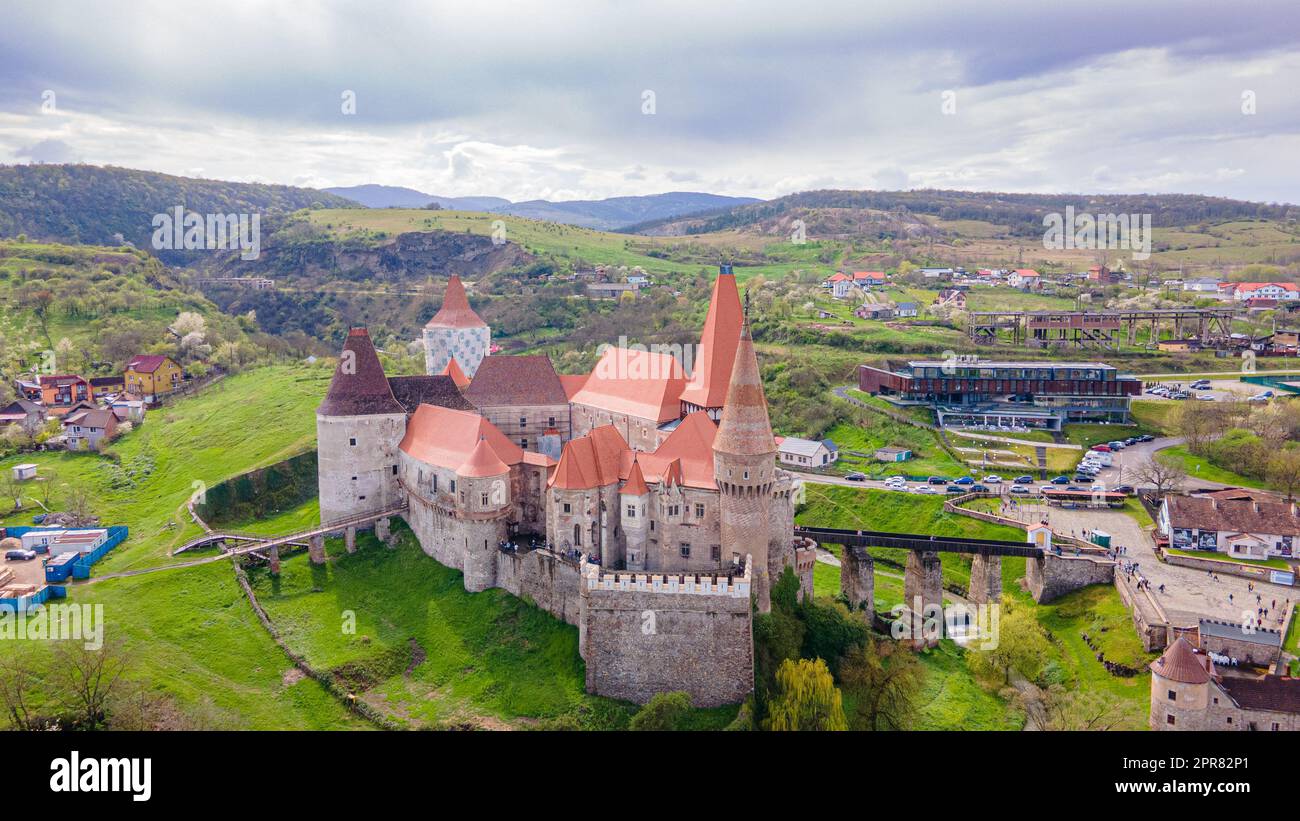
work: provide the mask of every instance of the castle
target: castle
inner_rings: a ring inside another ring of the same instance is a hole
[[[1149,717],[1149,727],[1153,730],[1184,731],[1226,730],[1293,731],[1300,730],[1300,680],[1281,675],[1228,675],[1220,672],[1209,655],[1197,651],[1186,637],[1179,636],[1150,667],[1152,675]]]
[[[752,339],[729,266],[724,266],[714,285],[695,368],[689,376],[670,354],[610,347],[588,375],[559,376],[546,356],[490,356],[490,329],[469,306],[462,283],[452,276],[442,308],[424,330],[427,376],[388,378],[365,329],[351,329],[325,399],[317,411],[320,499],[322,524],[405,506],[404,517],[428,556],[463,573],[467,591],[504,588],[577,625],[590,692],[643,702],[658,691],[686,690],[699,706],[735,703],[752,689],[751,595],[759,611],[769,610],[771,581],[788,566],[809,577],[812,565],[793,541],[794,480],[780,469]]]

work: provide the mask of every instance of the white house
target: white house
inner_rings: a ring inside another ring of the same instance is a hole
[[[1039,272],[1031,269],[1017,269],[1009,274],[1007,278],[1007,284],[1014,288],[1035,288],[1039,287],[1041,280]]]
[[[794,437],[787,437],[778,445],[778,458],[782,463],[799,467],[824,467],[838,460],[838,448],[832,440],[815,441]]]
[[[897,307],[897,315],[900,317],[914,317],[918,316],[919,308],[918,304],[914,302],[900,302]]]
[[[1188,279],[1182,283],[1182,291],[1187,292],[1210,293],[1216,294],[1219,292],[1221,283],[1219,279],[1212,278]]]
[[[1248,492],[1231,490],[1192,496],[1168,495],[1162,502],[1158,522],[1161,533],[1169,538],[1171,547],[1183,550],[1211,550],[1246,559],[1264,559],[1275,556],[1291,558],[1300,544],[1300,512],[1295,504]]]
[[[1275,299],[1279,301],[1291,301],[1300,299],[1300,287],[1294,283],[1286,282],[1281,283],[1273,282],[1257,282],[1253,283],[1230,283],[1225,287],[1230,287],[1234,301],[1244,301],[1255,298]]]

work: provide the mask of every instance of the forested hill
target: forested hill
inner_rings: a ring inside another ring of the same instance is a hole
[[[309,207],[356,207],[356,203],[342,197],[312,189],[287,186],[187,178],[146,171],[79,164],[0,165],[0,238],[26,235],[29,239],[105,245],[116,244],[115,234],[141,248],[150,248],[153,216],[181,206],[200,214],[278,214]]]
[[[791,213],[815,209],[862,209],[887,212],[904,209],[910,213],[928,215],[947,220],[975,220],[1007,226],[1012,234],[1029,236],[1043,233],[1043,216],[1073,205],[1078,213],[1107,214],[1151,214],[1154,226],[1187,226],[1203,221],[1219,221],[1246,218],[1293,219],[1300,217],[1300,205],[1268,204],[1197,195],[1173,194],[1091,195],[1069,194],[1029,194],[943,190],[883,191],[819,190],[803,192],[764,202],[743,205],[706,215],[665,219],[634,226],[626,230],[649,234],[672,233],[694,234],[733,229],[746,229]],[[673,222],[680,222],[679,230],[671,230]]]

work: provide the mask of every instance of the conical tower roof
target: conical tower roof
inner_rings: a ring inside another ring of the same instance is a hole
[[[424,327],[445,328],[457,328],[486,327],[486,323],[473,311],[469,304],[463,284],[458,275],[452,275],[449,280],[441,308]]]
[[[463,388],[470,384],[470,379],[466,377],[463,371],[458,364],[454,356],[451,356],[440,375],[449,376],[458,388]]]
[[[1178,682],[1192,684],[1204,684],[1210,681],[1212,674],[1212,663],[1205,657],[1200,657],[1195,654],[1189,642],[1180,635],[1158,659],[1149,665],[1152,672],[1167,679]]]
[[[639,496],[647,494],[649,491],[642,471],[639,462],[634,461],[628,478],[619,492],[623,495],[630,495]]]
[[[395,398],[367,330],[362,327],[350,329],[324,402],[317,408],[317,413],[324,416],[347,416],[389,414],[405,414],[405,410]]]
[[[713,447],[714,452],[739,455],[774,454],[777,449],[772,433],[753,342],[747,324],[742,329],[730,382]]]
[[[503,475],[509,472],[509,467],[500,458],[485,437],[481,436],[468,460],[457,469],[457,475],[469,478],[479,478]]]
[[[702,335],[698,357],[695,362],[691,380],[681,395],[681,400],[703,408],[716,408],[722,406],[727,395],[744,317],[735,278],[728,269],[716,277]]]

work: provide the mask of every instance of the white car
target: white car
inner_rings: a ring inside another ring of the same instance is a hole
[[[989,475],[984,477],[983,482],[985,484],[999,484],[1003,481],[1001,476],[995,475]]]
[[[1107,491],[1106,485],[1098,483],[1091,486],[1090,491],[1095,493],[1099,492],[1103,493]]]

